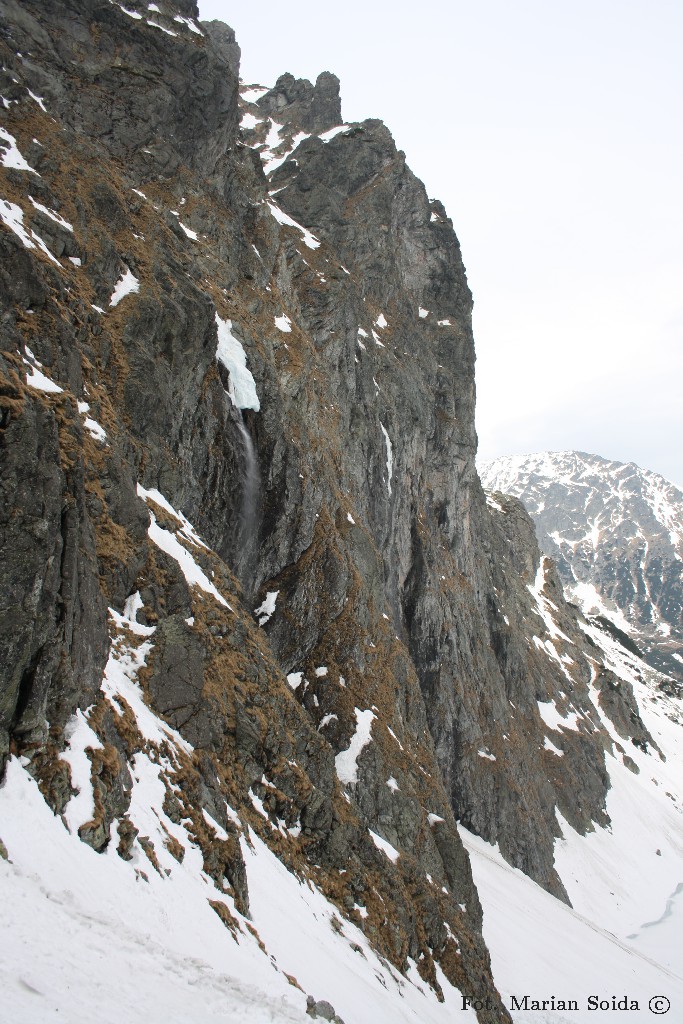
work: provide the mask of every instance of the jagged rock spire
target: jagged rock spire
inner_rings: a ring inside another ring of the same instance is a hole
[[[271,116],[297,124],[304,130],[315,134],[319,134],[342,123],[339,79],[332,73],[325,71],[318,75],[314,86],[306,79],[296,79],[288,72],[278,78],[274,87],[258,100],[258,105]]]

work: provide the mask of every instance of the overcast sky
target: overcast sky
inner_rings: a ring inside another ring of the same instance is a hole
[[[242,78],[270,86],[284,70],[313,81],[323,69],[340,76],[344,120],[382,117],[431,196],[442,199],[458,233],[474,299],[480,457],[575,448],[655,470],[683,488],[683,1],[663,0],[435,0],[325,4],[308,0],[241,2],[199,0],[201,18],[221,18],[235,29],[242,51]]]

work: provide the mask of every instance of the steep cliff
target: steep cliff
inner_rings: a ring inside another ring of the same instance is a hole
[[[137,872],[170,877],[187,853],[214,888],[211,905],[230,931],[250,942],[250,853],[261,844],[337,909],[335,930],[357,928],[379,959],[380,985],[398,990],[411,973],[441,999],[449,985],[481,1001],[480,1022],[506,1021],[481,932],[481,908],[456,821],[499,847],[504,857],[556,896],[569,898],[553,863],[558,811],[580,833],[606,823],[607,753],[629,763],[629,743],[659,758],[626,680],[618,680],[564,602],[553,564],[539,555],[530,519],[512,498],[487,503],[476,474],[471,300],[456,235],[442,205],[429,199],[381,121],[342,126],[337,80],[323,73],[314,86],[283,74],[273,89],[238,88],[239,47],[227,25],[197,23],[194,3],[6,2],[2,28],[2,380],[0,388],[2,469],[0,756],[14,776],[18,758],[70,830],[106,857],[114,850]]]

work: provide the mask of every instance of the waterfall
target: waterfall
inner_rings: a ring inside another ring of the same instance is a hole
[[[224,387],[232,406],[231,418],[239,431],[242,460],[241,486],[242,490],[235,554],[235,560],[238,575],[247,592],[252,589],[256,572],[258,555],[258,539],[261,516],[260,494],[261,482],[259,465],[253,442],[243,416],[243,410],[259,411],[260,403],[254,379],[247,365],[247,356],[241,341],[234,335],[232,322],[221,318],[216,311],[215,316],[218,343],[216,357]]]
[[[239,567],[239,575],[244,585],[249,589],[252,585],[255,572],[258,552],[258,537],[260,521],[260,508],[259,501],[261,482],[259,463],[251,436],[239,408],[235,407],[237,428],[240,435],[243,462],[242,485],[236,556]]]

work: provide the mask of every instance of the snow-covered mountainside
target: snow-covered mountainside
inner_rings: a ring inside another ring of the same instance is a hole
[[[484,488],[511,494],[520,498],[534,519],[541,548],[555,560],[567,594],[588,613],[606,616],[633,637],[650,664],[683,683],[683,493],[659,475],[629,463],[623,464],[580,452],[549,452],[522,456],[500,457],[479,467]]]
[[[660,678],[567,604],[553,563],[539,551],[530,518],[516,498],[486,499],[475,470],[473,307],[457,238],[443,205],[429,198],[381,121],[344,124],[337,78],[324,72],[314,84],[285,73],[271,89],[239,83],[239,46],[226,24],[198,22],[194,0],[2,0],[0,46],[0,869],[2,1009],[26,1022],[306,1021],[310,1016],[348,1024],[566,1022],[562,1007],[519,1006],[512,997],[544,998],[550,982],[571,996],[665,993],[679,1009],[683,998],[659,940],[680,922],[675,894],[683,830],[675,778],[680,730],[676,701],[660,689]],[[604,989],[583,990],[599,980],[581,961],[580,949],[605,964]]]
[[[89,767],[93,751],[102,749],[96,733],[80,714],[74,719],[64,755],[77,790],[61,817],[53,815],[24,759],[11,758],[0,793],[0,820],[9,861],[0,858],[0,886],[4,907],[0,970],[5,1003],[23,1024],[43,1024],[55,1014],[73,1024],[90,1022],[94,1007],[102,1024],[155,1022],[293,1022],[305,1020],[304,1007],[321,1018],[375,1024],[474,1021],[490,997],[484,990],[466,999],[436,970],[442,1002],[411,959],[401,973],[374,949],[364,932],[309,880],[287,869],[287,848],[299,831],[279,821],[276,850],[262,840],[246,815],[224,803],[226,829],[196,801],[188,784],[198,752],[146,706],[138,676],[150,651],[151,628],[136,624],[133,605],[130,618],[112,613],[113,644],[103,688],[117,707],[131,745],[132,787],[125,834],[118,833],[100,854],[78,839],[79,824],[92,816],[99,790]],[[484,928],[497,986],[515,1024],[610,1021],[614,1000],[628,999],[618,1018],[633,1024],[644,1020],[652,995],[664,993],[676,1010],[683,1005],[679,958],[683,905],[680,875],[683,813],[674,794],[681,779],[680,708],[657,689],[656,674],[640,664],[599,631],[586,626],[596,642],[596,668],[602,656],[625,678],[638,683],[638,710],[657,744],[671,755],[667,763],[636,746],[626,759],[620,739],[606,717],[601,718],[611,738],[607,762],[612,786],[607,805],[612,824],[583,838],[560,816],[555,856],[572,900],[572,910],[507,863],[498,849],[459,826],[484,910]],[[560,759],[574,723],[557,715],[545,739],[552,756]],[[248,905],[225,883],[238,843],[245,870],[238,883]],[[252,793],[252,809],[269,821],[264,803]],[[393,858],[395,851],[375,835],[381,855]],[[356,906],[361,926],[368,920],[367,907]]]

